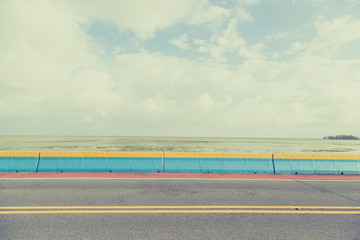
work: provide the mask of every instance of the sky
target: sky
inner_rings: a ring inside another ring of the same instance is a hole
[[[102,1],[80,0],[0,0],[0,135],[59,135],[228,137],[301,138],[321,138],[329,135],[346,134],[360,136],[360,0],[170,0],[108,0]]]

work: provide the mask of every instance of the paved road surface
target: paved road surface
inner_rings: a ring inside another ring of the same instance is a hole
[[[0,179],[0,239],[354,239],[360,239],[360,181],[317,181],[295,180],[249,180],[136,179]],[[347,207],[342,209],[335,209],[328,206]],[[318,209],[304,207],[318,205]],[[36,210],[29,207],[37,206]]]

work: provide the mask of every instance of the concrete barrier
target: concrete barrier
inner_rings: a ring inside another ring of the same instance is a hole
[[[243,153],[175,153],[169,152],[164,154],[164,172],[201,173],[265,173],[270,174],[274,173],[272,158],[272,154]]]
[[[39,153],[37,152],[1,152],[0,150],[0,172],[36,172],[36,171],[38,160]]]
[[[274,154],[274,159],[275,173],[280,174],[360,174],[360,155],[326,154]]]
[[[39,172],[158,172],[162,171],[162,153],[148,152],[41,152],[41,158],[38,169]]]
[[[155,152],[39,152],[0,152],[0,172],[157,172],[180,173],[239,173],[290,174],[360,174],[360,155],[328,154],[279,154],[237,153],[184,153],[169,152],[165,153]]]

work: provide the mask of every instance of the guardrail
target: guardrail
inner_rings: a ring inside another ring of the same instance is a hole
[[[219,153],[153,152],[0,152],[0,172],[149,172],[188,173],[252,173],[275,174],[360,174],[360,155],[328,154],[305,154],[255,153]]]
[[[39,161],[39,153],[37,152],[1,152],[0,150],[0,172],[36,172],[37,165]]]
[[[360,174],[360,155],[331,154],[274,154],[274,165],[275,167],[274,172],[278,174]]]

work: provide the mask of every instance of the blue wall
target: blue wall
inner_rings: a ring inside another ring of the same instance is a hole
[[[39,153],[37,152],[0,152],[0,172],[36,172],[36,171],[38,160]]]
[[[353,155],[331,154],[274,154],[275,173],[282,174],[360,174],[360,155]]]
[[[162,172],[162,153],[149,153],[113,152],[45,152],[41,154],[41,160],[38,169],[39,172]]]
[[[203,173],[244,173],[285,174],[360,174],[360,155],[324,154],[268,154],[246,153],[174,153],[170,152],[166,153],[154,152],[39,152],[0,152],[0,172],[146,172]]]
[[[253,154],[231,153],[165,153],[165,172],[169,172],[208,173],[264,173],[273,174],[272,154]]]

